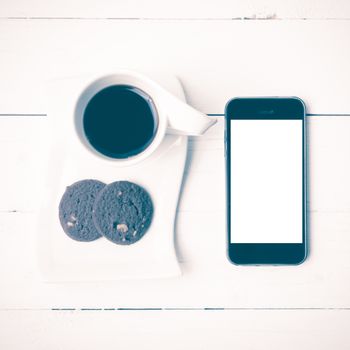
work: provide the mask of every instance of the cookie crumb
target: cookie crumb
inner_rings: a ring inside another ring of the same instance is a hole
[[[126,233],[128,230],[128,226],[125,224],[118,224],[116,228],[117,228],[117,230],[123,233]]]

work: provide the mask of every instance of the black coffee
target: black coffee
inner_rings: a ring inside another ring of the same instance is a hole
[[[121,85],[115,85],[103,89],[91,98],[84,112],[83,123],[84,132],[90,144],[99,152],[109,157],[116,158],[126,158],[137,154],[143,151],[152,141],[156,132],[158,120],[156,109],[150,97],[145,93],[139,89],[131,86]]]

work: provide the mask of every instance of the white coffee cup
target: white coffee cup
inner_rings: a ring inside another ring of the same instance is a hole
[[[147,158],[158,148],[166,134],[189,135],[201,135],[211,126],[217,121],[198,111],[167,91],[157,83],[146,76],[138,72],[127,70],[119,70],[110,75],[99,78],[90,84],[81,94],[76,105],[75,116],[75,124],[77,133],[82,142],[89,150],[98,155],[114,162],[119,165],[132,165]],[[127,158],[111,158],[97,151],[89,141],[83,127],[84,112],[90,100],[100,91],[110,86],[116,85],[121,85],[134,87],[140,90],[151,98],[155,106],[157,117],[157,127],[152,140],[144,150],[137,154]]]

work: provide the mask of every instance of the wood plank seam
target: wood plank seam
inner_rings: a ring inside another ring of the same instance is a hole
[[[190,18],[172,17],[71,17],[39,16],[7,16],[1,17],[0,15],[0,20],[79,20],[83,20],[98,21],[102,20],[110,21],[108,20],[117,21],[226,21],[277,21],[298,21],[302,20],[307,21],[339,21],[350,20],[350,17],[279,17],[274,13],[270,15],[258,16],[228,17],[226,18],[214,17],[188,17]]]
[[[39,113],[0,113],[0,117],[34,117],[36,116],[41,117],[45,117],[49,116],[47,114]],[[322,113],[318,113],[316,114],[306,114],[306,117],[310,117],[335,116],[350,116],[350,114],[342,114]],[[224,113],[205,113],[210,117],[224,117]]]
[[[295,311],[304,310],[328,310],[332,311],[343,310],[350,310],[350,308],[345,307],[341,308],[317,307],[262,307],[258,308],[240,307],[233,307],[229,308],[225,307],[190,307],[186,308],[176,307],[173,308],[169,307],[153,307],[147,308],[148,307],[144,308],[53,308],[47,310],[58,311],[63,311],[67,310],[76,311],[134,311],[190,311],[194,310],[203,311],[224,311],[247,310],[256,311],[279,310]]]
[[[181,307],[154,307],[132,308],[115,308],[111,307],[101,308],[77,308],[64,307],[60,308],[0,308],[0,312],[3,311],[72,311],[76,312],[87,311],[185,311],[183,312],[190,311],[305,311],[346,311],[350,311],[350,307],[258,307],[254,308],[244,307]]]

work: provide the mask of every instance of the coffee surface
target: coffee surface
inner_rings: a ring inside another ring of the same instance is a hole
[[[140,153],[149,146],[155,136],[158,118],[154,103],[148,95],[139,89],[131,86],[123,85],[114,85],[103,89],[93,96],[87,105],[84,112],[83,123],[84,132],[90,144],[99,152],[109,157],[121,159],[130,157]]]

